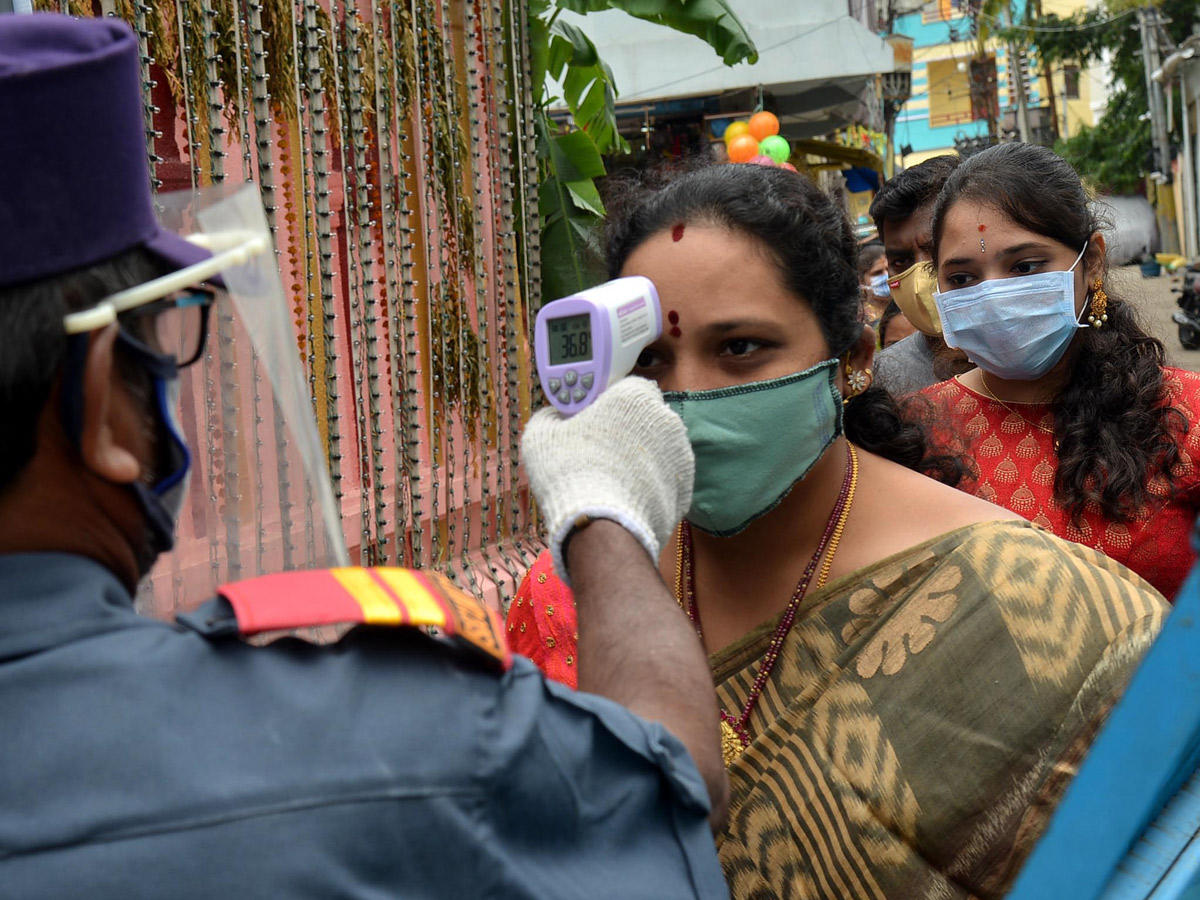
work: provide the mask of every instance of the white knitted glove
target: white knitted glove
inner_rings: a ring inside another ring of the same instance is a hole
[[[581,517],[612,519],[633,534],[656,562],[661,548],[691,505],[694,474],[694,459],[683,421],[666,405],[656,384],[640,377],[626,377],[601,394],[593,404],[569,419],[548,406],[531,417],[522,437],[522,458],[534,495],[547,522],[548,537],[556,572],[569,585],[562,544]]]

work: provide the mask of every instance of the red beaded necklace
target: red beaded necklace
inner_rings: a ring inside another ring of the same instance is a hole
[[[858,477],[858,457],[854,446],[847,441],[847,465],[841,489],[818,546],[800,578],[786,609],[775,630],[741,714],[736,716],[721,708],[722,753],[726,766],[732,764],[751,743],[748,722],[764,687],[774,667],[783,644],[793,625],[818,563],[826,555],[817,583],[818,589],[825,583],[845,525],[854,496]],[[689,616],[698,634],[703,635],[694,592],[692,561],[692,536],[690,524],[686,520],[681,524],[676,577],[676,597]]]

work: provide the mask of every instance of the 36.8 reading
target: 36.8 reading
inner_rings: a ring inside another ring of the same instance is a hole
[[[566,333],[560,335],[561,345],[558,357],[564,359],[570,359],[589,358],[591,354],[590,345],[590,334],[587,330],[577,333]]]

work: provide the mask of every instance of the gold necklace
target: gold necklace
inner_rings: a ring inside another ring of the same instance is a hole
[[[1051,436],[1053,440],[1053,446],[1056,454],[1059,448],[1059,440],[1054,437],[1055,433],[1053,429],[1032,421],[993,393],[987,383],[984,371],[979,368],[981,384],[988,397],[998,403],[1011,413],[1017,416],[1028,425],[1037,429]]]
[[[859,467],[856,448],[847,441],[847,466],[840,492],[817,548],[800,579],[772,638],[741,714],[736,717],[722,708],[720,725],[723,761],[727,767],[737,760],[751,742],[748,726],[750,716],[776,663],[784,641],[790,632],[819,560],[824,559],[817,581],[817,589],[824,585],[843,532],[856,491]],[[690,527],[686,521],[681,526],[678,539],[676,575],[676,599],[692,621],[698,635],[702,633],[695,597],[692,571]]]

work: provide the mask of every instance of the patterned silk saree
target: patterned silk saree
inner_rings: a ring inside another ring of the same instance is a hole
[[[750,722],[754,742],[731,769],[732,802],[728,825],[718,843],[733,898],[946,898],[1003,896],[1028,854],[1104,718],[1160,626],[1166,605],[1152,588],[1104,556],[1019,523],[990,523],[955,531],[839,580],[809,597]],[[725,709],[741,711],[775,623],[771,621],[710,658],[720,702]]]
[[[730,769],[732,796],[729,821],[717,844],[733,899],[856,900],[1003,896],[1041,832],[1099,727],[1161,625],[1167,604],[1147,583],[1096,551],[1059,539],[1024,522],[993,522],[961,528],[843,577],[808,595],[749,723],[754,742]],[[533,566],[508,614],[511,645],[558,679],[574,683],[574,617],[570,592],[554,575],[546,557]],[[740,714],[777,621],[773,619],[709,658],[723,708]]]

